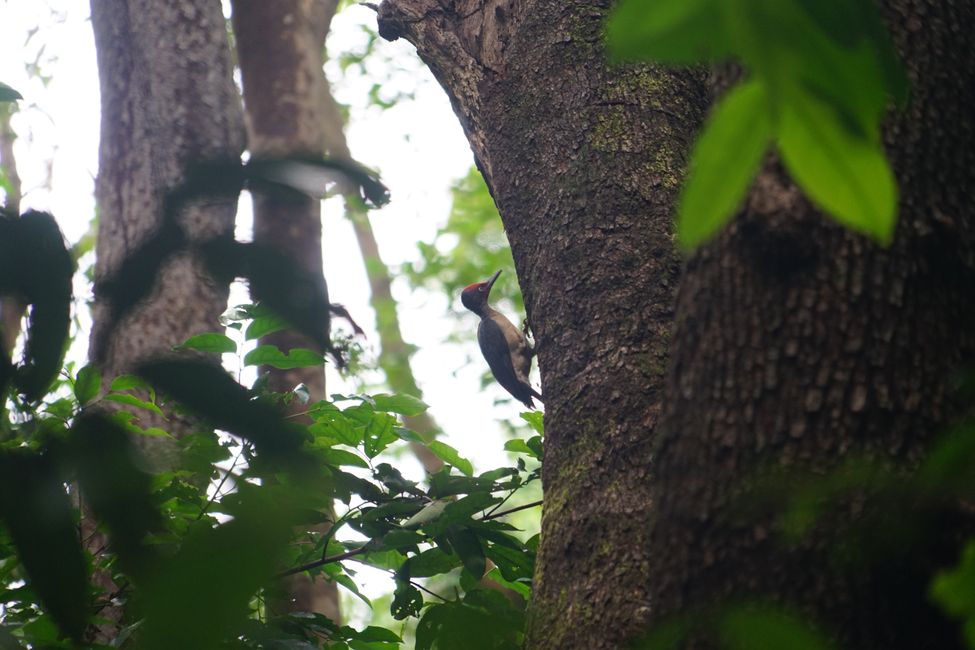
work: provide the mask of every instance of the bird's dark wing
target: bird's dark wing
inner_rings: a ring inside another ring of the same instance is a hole
[[[514,369],[508,344],[501,327],[489,318],[483,318],[480,323],[477,334],[479,346],[496,380],[503,387],[514,397],[530,408],[534,408],[531,386],[519,380]]]

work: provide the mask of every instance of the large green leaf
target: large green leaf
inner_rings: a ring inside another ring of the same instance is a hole
[[[816,630],[806,621],[777,610],[745,606],[736,606],[728,609],[720,618],[719,626],[722,639],[730,650],[779,650],[786,648],[793,650],[834,650],[834,646],[827,637]]]
[[[79,404],[83,406],[94,398],[100,389],[102,376],[97,367],[93,365],[86,365],[78,371],[74,384],[74,393]]]
[[[677,226],[680,243],[684,248],[695,248],[715,234],[732,217],[744,198],[757,171],[771,139],[772,129],[765,86],[760,81],[750,80],[735,87],[717,105],[695,145],[691,158],[689,172],[680,197]]]
[[[198,335],[192,336],[176,348],[179,349],[186,348],[208,353],[233,353],[237,351],[237,343],[225,335],[220,333],[204,333]]]
[[[324,358],[315,351],[305,348],[294,348],[285,353],[275,346],[271,345],[261,345],[245,355],[244,360],[244,365],[266,365],[281,369],[289,369],[319,366],[324,364]]]
[[[897,189],[893,173],[879,141],[861,136],[846,127],[837,113],[812,96],[808,96],[805,102],[794,102],[782,107],[779,115],[778,140],[783,159],[792,176],[809,196],[839,222],[853,229],[868,235],[884,245],[891,241],[896,220],[897,204]]]
[[[621,58],[651,60],[677,64],[688,64],[722,57],[729,53],[723,29],[712,0],[622,0],[607,22],[607,41],[611,55]]]
[[[449,445],[440,441],[434,441],[428,442],[427,446],[437,457],[456,468],[467,476],[473,476],[473,465],[468,459],[461,457],[458,451]]]
[[[952,569],[941,573],[936,577],[931,586],[931,595],[948,613],[964,621],[964,628],[969,647],[975,647],[975,541],[970,541],[964,550],[959,565]]]

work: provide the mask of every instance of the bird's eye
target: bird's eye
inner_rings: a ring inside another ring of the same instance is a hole
[[[483,286],[479,286],[478,289],[479,292],[483,292],[484,291],[484,287]]]

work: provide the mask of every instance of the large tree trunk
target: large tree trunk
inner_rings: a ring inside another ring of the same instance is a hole
[[[323,69],[324,41],[338,4],[338,0],[293,0],[270,2],[263,0],[234,0],[233,5],[233,23],[242,78],[248,130],[248,148],[252,156],[323,156],[326,148],[323,104],[328,93]],[[257,192],[253,194],[254,212],[254,241],[283,251],[306,271],[320,277],[323,273],[321,208],[319,199],[301,195]],[[285,594],[273,599],[271,609],[279,613],[291,611],[319,612],[338,622],[340,615],[336,583],[297,574],[286,579]],[[270,391],[287,392],[299,384],[306,385],[312,403],[325,398],[325,375],[320,367],[285,370],[267,368]],[[283,331],[266,336],[260,343],[275,345],[283,351],[298,347],[317,348],[315,343],[292,331]],[[295,410],[303,407],[295,402]]]
[[[96,197],[100,214],[95,282],[109,274],[160,224],[164,195],[182,180],[187,165],[209,159],[238,159],[243,149],[244,127],[239,97],[232,80],[229,48],[219,3],[197,0],[161,3],[144,0],[93,0],[91,5],[101,89],[101,139]],[[226,304],[228,287],[212,284],[198,263],[183,254],[169,261],[162,270],[154,294],[116,327],[111,341],[104,341],[101,333],[109,323],[104,303],[95,299],[91,357],[100,360],[106,379],[127,371],[136,360],[164,351],[195,334],[215,329]],[[212,198],[187,208],[179,219],[191,238],[202,238],[233,233],[236,201]]]
[[[380,33],[412,41],[449,94],[505,222],[538,344],[546,404],[545,511],[529,638],[529,648],[617,647],[644,625],[726,599],[760,596],[798,604],[817,621],[831,624],[842,640],[868,647],[947,647],[958,640],[924,601],[926,560],[904,567],[891,582],[829,570],[826,537],[806,539],[802,552],[788,554],[773,542],[768,520],[744,525],[725,515],[742,481],[754,475],[758,458],[788,467],[804,462],[821,471],[856,452],[916,464],[926,443],[955,413],[947,393],[951,371],[972,358],[974,289],[973,192],[973,51],[964,41],[974,28],[972,11],[941,2],[889,2],[888,12],[914,84],[911,108],[891,121],[887,139],[902,188],[900,227],[894,245],[885,251],[822,219],[770,158],[741,216],[729,230],[690,260],[684,281],[665,402],[661,377],[668,355],[672,298],[678,266],[671,244],[670,213],[686,150],[708,102],[708,85],[698,73],[648,69],[606,69],[600,46],[606,3],[386,0],[380,8]],[[665,440],[653,442],[662,404],[666,404]]]
[[[828,221],[806,201],[773,159],[764,167],[741,216],[721,236],[691,257],[681,286],[666,409],[655,470],[658,522],[652,538],[652,583],[656,618],[728,599],[767,597],[799,607],[810,619],[836,634],[850,648],[959,648],[958,629],[936,614],[926,595],[933,562],[954,563],[956,556],[922,557],[919,547],[892,554],[900,539],[887,539],[876,560],[836,566],[837,537],[821,531],[788,552],[767,518],[742,520],[735,490],[758,472],[759,463],[793,471],[802,467],[820,472],[859,456],[914,466],[931,440],[958,411],[949,398],[954,372],[971,363],[975,344],[975,142],[975,57],[969,41],[975,30],[975,11],[946,2],[890,2],[886,13],[912,82],[909,108],[891,115],[885,138],[901,189],[900,219],[894,244],[885,250]],[[831,527],[858,518],[836,503],[830,521]]]
[[[607,67],[601,45],[606,3],[567,3],[562,0],[440,3],[435,0],[386,0],[379,8],[380,33],[387,38],[405,37],[413,43],[448,93],[504,221],[537,344],[545,402],[544,515],[531,618],[529,648],[612,648],[644,626],[649,615],[650,442],[662,408],[662,393],[679,265],[672,238],[671,206],[680,181],[686,152],[707,104],[707,91],[702,72]]]
[[[91,7],[101,91],[101,138],[96,196],[99,218],[95,273],[96,295],[90,355],[101,364],[106,381],[129,370],[140,359],[168,351],[191,335],[214,330],[227,301],[227,287],[211,283],[200,264],[186,255],[177,255],[164,266],[151,297],[127,316],[108,341],[103,335],[113,316],[97,295],[98,282],[107,276],[160,225],[165,194],[182,181],[187,166],[205,159],[238,159],[243,149],[244,131],[239,96],[233,84],[225,24],[219,3],[202,0],[184,0],[162,3],[145,0],[92,0]],[[236,201],[214,198],[191,206],[178,216],[189,236],[199,239],[233,233]],[[92,641],[107,643],[116,636],[122,609],[112,604],[98,614],[111,622],[99,626]],[[105,542],[88,516],[82,522],[82,532],[89,548],[98,552]],[[188,422],[174,416],[167,422],[147,421],[179,436]],[[149,450],[156,465],[165,466],[172,446],[157,445]],[[109,594],[117,588],[106,573],[98,573],[94,580]],[[139,437],[142,445],[157,438]]]

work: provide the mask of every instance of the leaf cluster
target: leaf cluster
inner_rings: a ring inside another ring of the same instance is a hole
[[[656,61],[678,65],[707,64],[735,58],[747,68],[747,76],[716,104],[694,147],[678,208],[678,233],[682,246],[693,249],[711,237],[732,217],[741,204],[767,152],[774,146],[789,172],[811,200],[839,222],[886,245],[892,238],[897,208],[897,187],[884,151],[879,129],[890,99],[906,101],[907,81],[872,0],[689,0],[681,2],[651,2],[627,0],[619,4],[607,25],[608,48],[619,59]]]

